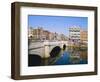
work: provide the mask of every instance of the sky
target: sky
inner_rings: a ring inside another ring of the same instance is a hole
[[[56,32],[60,34],[68,35],[68,31],[69,27],[73,26],[74,25],[79,26],[82,28],[80,29],[87,30],[88,24],[88,18],[86,17],[77,17],[63,16],[47,16],[43,15],[45,16],[41,15],[29,15],[28,18],[28,27],[36,28],[39,27],[43,27],[44,30],[47,30],[51,32]]]

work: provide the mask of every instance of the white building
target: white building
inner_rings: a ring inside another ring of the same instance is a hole
[[[73,26],[69,28],[69,41],[74,42],[79,42],[80,40],[80,27],[78,26]]]

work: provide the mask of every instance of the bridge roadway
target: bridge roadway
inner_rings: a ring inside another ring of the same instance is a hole
[[[29,44],[29,54],[34,55],[35,54],[41,56],[43,58],[47,58],[51,55],[49,54],[54,47],[59,46],[62,50],[63,46],[64,45],[68,46],[68,42],[66,41],[51,41],[45,40],[47,41],[39,41],[35,42],[37,41],[34,42],[34,41]]]

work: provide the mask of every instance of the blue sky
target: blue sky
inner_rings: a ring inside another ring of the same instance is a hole
[[[68,35],[68,29],[69,27],[74,25],[79,26],[84,30],[87,30],[88,24],[88,18],[86,17],[77,17],[63,16],[50,16],[36,15],[29,15],[28,18],[28,27],[32,27],[35,28],[39,26],[44,28],[44,29],[49,31],[52,32],[56,32],[60,34]]]

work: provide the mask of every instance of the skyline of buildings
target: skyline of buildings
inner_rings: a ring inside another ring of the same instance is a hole
[[[66,34],[67,35],[56,33],[58,32],[51,32],[48,30],[46,30],[42,27],[32,28],[31,26],[28,30],[28,38],[31,38],[33,40],[42,40],[40,41],[47,40],[57,40],[62,41],[60,40],[74,42],[75,43],[82,42],[87,43],[87,36],[88,34],[86,30],[81,29],[81,27],[77,26],[74,25],[74,26],[69,27],[69,31],[68,29],[69,34],[68,35]]]
[[[54,32],[54,33],[44,29],[42,27],[38,27],[34,29],[31,27],[28,29],[28,37],[34,40],[67,40],[68,39],[67,36],[66,36],[63,34],[59,34],[56,32]]]
[[[42,27],[46,30],[49,30],[51,32],[57,32],[58,34],[62,34],[66,35],[67,34],[68,36],[69,30],[68,32],[69,28],[70,27],[76,25],[80,27],[84,30],[87,30],[88,24],[88,18],[86,17],[79,17],[65,16],[51,16],[47,15],[49,16],[45,15],[29,15],[28,18],[28,27],[32,27],[34,29],[35,28],[36,29],[38,27]]]

